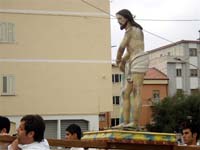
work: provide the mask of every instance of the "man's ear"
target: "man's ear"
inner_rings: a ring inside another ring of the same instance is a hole
[[[196,140],[197,135],[196,131],[194,134],[193,132],[193,138],[195,138]]]
[[[73,139],[78,139],[77,133],[73,133],[72,137],[73,135]]]
[[[7,129],[5,128],[3,128],[0,133],[3,134],[7,134]]]
[[[28,134],[29,137],[34,137],[35,133],[34,131],[30,131]]]

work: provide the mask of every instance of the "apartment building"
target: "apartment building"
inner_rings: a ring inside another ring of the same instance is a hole
[[[65,128],[71,123],[77,123],[82,127],[83,131],[90,130],[99,130],[99,113],[111,111],[112,107],[111,61],[110,44],[110,23],[109,16],[92,6],[97,6],[109,12],[109,0],[103,0],[99,1],[95,0],[48,0],[44,1],[36,0],[22,0],[16,1],[0,0],[0,95],[0,114],[7,116],[18,126],[20,118],[24,115],[29,114],[38,114],[42,115],[46,122],[47,128],[46,137],[51,138],[64,138]]]
[[[121,97],[121,93],[122,87],[123,89],[122,82],[123,74],[116,65],[112,65],[112,93],[113,107],[113,111],[111,113],[111,119],[110,126],[115,126],[119,124],[120,122],[120,103],[122,99]]]
[[[190,94],[194,92],[199,91],[200,87],[200,41],[199,41],[182,40],[175,43],[160,47],[149,52],[150,58],[150,67],[154,67],[158,69],[167,75],[169,79],[169,84],[168,89],[170,97],[171,96],[175,94],[177,90],[181,90],[186,94]]]

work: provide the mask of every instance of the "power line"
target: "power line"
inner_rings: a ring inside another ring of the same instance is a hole
[[[178,58],[182,56],[173,55],[167,56],[169,55],[164,55],[162,56],[153,58],[148,61],[153,61],[157,59],[161,59],[165,57],[172,59],[175,61],[183,62],[184,63],[188,63],[188,64],[193,66],[199,70],[200,70],[200,68],[197,66],[190,63],[186,61],[188,58],[184,59],[184,60],[180,58]],[[167,70],[167,66],[160,67],[156,66],[158,67],[155,67],[161,71],[165,70],[166,68]],[[112,63],[116,63],[114,62],[117,60],[113,59],[111,61]],[[138,63],[143,62],[143,60],[139,60],[141,61],[138,61]],[[152,68],[153,66],[152,67],[148,67],[148,69]],[[147,55],[149,55],[148,52]]]
[[[134,20],[143,21],[155,21],[162,22],[160,21],[169,22],[194,22],[198,21],[196,22],[200,21],[200,19],[144,19],[140,18],[142,19],[136,19]],[[106,18],[109,19],[117,19],[115,16],[104,10],[103,9],[96,6],[84,0],[81,0],[82,2],[96,9],[100,10],[100,11],[105,13],[112,17],[114,18]]]
[[[167,69],[167,66],[160,67],[156,66],[156,68],[160,70],[164,70]],[[161,59],[161,58],[166,56],[161,56],[161,57],[150,59],[150,61],[156,60],[157,59]],[[149,69],[155,66],[150,66],[149,64],[148,69]],[[112,59],[112,63],[116,64],[115,63],[115,60]],[[144,61],[140,61],[138,63],[142,62]],[[172,55],[171,57],[173,57]],[[161,66],[162,66],[162,65],[161,64]]]
[[[134,20],[143,21],[149,21],[162,22],[196,22],[200,21],[200,19],[136,19]]]
[[[174,42],[163,37],[151,32],[144,29],[143,28],[144,31],[154,36],[166,41],[171,43],[175,43]]]
[[[136,19],[136,18],[133,20],[142,21],[157,22],[199,22],[200,20],[200,19],[141,19],[143,18],[139,19],[141,18]],[[118,19],[115,17],[111,18],[109,19]]]
[[[146,54],[147,55],[149,55],[149,63],[150,62],[151,62],[158,59],[166,58],[166,56],[168,60],[168,58],[171,59],[176,60],[177,62],[177,58],[181,57],[182,56],[174,55],[169,55],[167,54],[161,55],[157,57],[152,57],[154,58],[150,57],[150,55],[153,53],[155,53],[151,51],[147,51]],[[163,70],[167,69],[167,66],[163,66],[165,67],[155,67],[158,68],[159,70]],[[181,59],[183,63],[184,62],[188,62],[186,61],[190,58],[188,57],[184,59]],[[113,59],[111,61],[112,63],[116,63],[114,62],[117,60]],[[139,63],[143,61],[144,60],[140,60],[140,61],[137,62]],[[174,50],[176,50],[176,47],[174,47]],[[183,47],[183,45],[179,45],[182,47]],[[149,67],[147,68],[151,68],[153,67]]]
[[[91,7],[92,7],[102,12],[107,14],[112,17],[117,18],[115,16],[104,10],[103,9],[96,6],[84,0],[81,0],[82,2],[90,6]],[[143,29],[144,31],[154,36],[166,41],[171,43],[175,43],[173,42],[172,41],[165,38],[161,36],[156,34]]]
[[[81,0],[82,2],[100,11],[107,14],[112,17],[116,17],[103,9],[96,6],[84,0]]]
[[[198,70],[200,71],[200,68],[197,66],[193,64],[191,64],[191,63],[184,60],[179,57],[175,57],[174,59],[181,62],[186,63],[194,67]]]

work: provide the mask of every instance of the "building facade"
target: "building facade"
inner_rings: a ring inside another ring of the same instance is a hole
[[[156,68],[149,68],[145,75],[143,84],[142,93],[142,109],[140,122],[141,126],[145,127],[147,124],[152,123],[152,109],[153,103],[156,103],[161,101],[166,97],[168,96],[168,86],[169,80],[167,76]]]
[[[175,43],[164,46],[156,49],[149,52],[150,58],[150,67],[154,67],[160,70],[164,73],[169,77],[169,84],[168,89],[170,97],[171,96],[175,94],[177,90],[181,90],[186,94],[190,94],[199,90],[200,88],[200,41],[187,41],[183,40]]]
[[[113,107],[113,111],[111,113],[111,122],[110,126],[115,126],[119,124],[120,122],[120,101],[122,100],[121,96],[122,84],[121,80],[122,81],[123,74],[116,65],[112,65],[112,95]]]
[[[49,0],[45,1],[33,0],[25,1],[27,0],[14,1],[0,0],[0,95],[0,114],[8,116],[18,126],[19,120],[23,115],[36,113],[42,115],[46,121],[48,133],[47,137],[51,137],[62,138],[66,127],[70,123],[77,123],[81,125],[84,130],[99,130],[99,112],[112,111],[112,103],[111,68],[110,37],[110,21],[108,15],[93,7],[88,3],[99,7],[109,12],[109,0],[103,0],[99,1],[93,0],[86,1],[69,0],[63,1]]]

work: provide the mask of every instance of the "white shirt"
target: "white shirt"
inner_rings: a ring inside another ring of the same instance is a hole
[[[84,150],[84,148],[72,147],[71,146],[70,150]]]
[[[30,144],[26,144],[22,145],[23,144],[18,144],[18,147],[23,150],[50,150],[49,145],[46,139],[45,139],[41,142],[34,142]],[[9,150],[11,150],[11,146],[9,144],[8,149]]]

